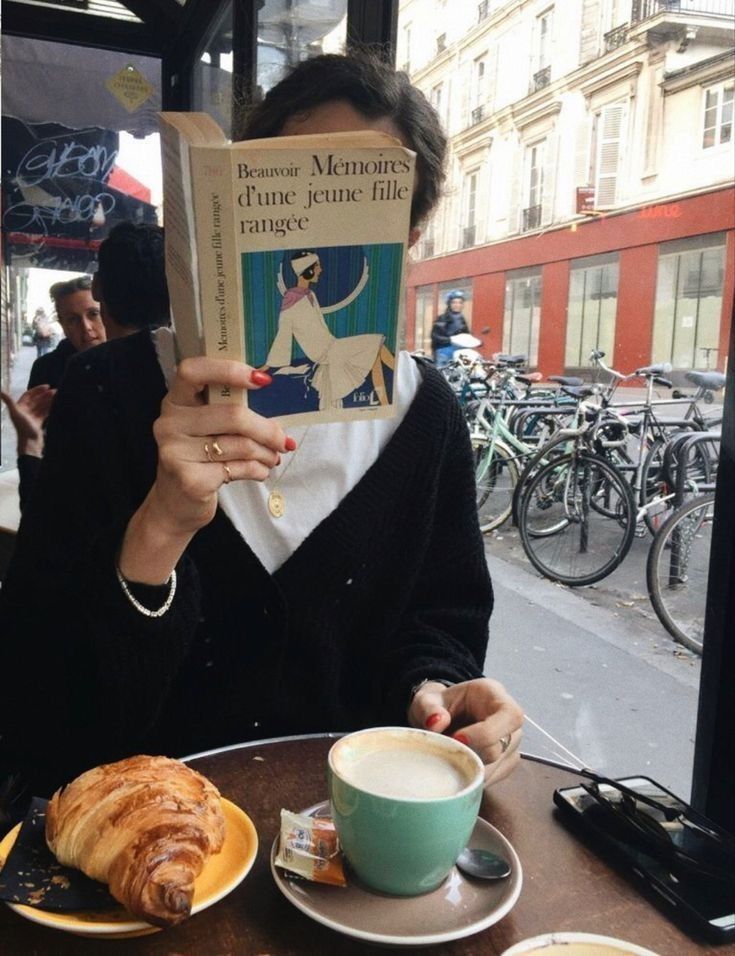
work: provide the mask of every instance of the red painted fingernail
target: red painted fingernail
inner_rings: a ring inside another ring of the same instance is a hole
[[[251,374],[251,380],[253,384],[260,386],[266,386],[272,383],[272,376],[266,372],[258,370],[254,370]]]
[[[434,726],[437,722],[441,720],[442,715],[439,713],[433,713],[426,718],[425,723],[425,728],[429,729]]]
[[[470,747],[470,742],[469,738],[463,732],[458,732],[453,735],[453,739],[454,739],[463,744]]]
[[[285,450],[291,452],[295,450],[297,446],[296,440],[288,435],[285,440]]]

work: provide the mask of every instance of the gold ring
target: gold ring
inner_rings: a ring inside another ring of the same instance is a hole
[[[204,452],[208,462],[213,462],[214,460],[211,455],[209,443],[205,441],[204,446]]]
[[[232,475],[230,469],[226,463],[222,463],[222,467],[225,474],[224,483],[230,483],[232,480]]]
[[[212,441],[212,450],[217,457],[222,457],[224,453],[216,439]]]
[[[512,734],[508,732],[508,734],[501,738],[499,741],[501,748],[501,753],[504,754],[508,749],[510,745],[511,741]]]

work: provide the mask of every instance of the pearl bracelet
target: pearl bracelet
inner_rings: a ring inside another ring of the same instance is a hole
[[[147,617],[156,618],[162,617],[169,609],[173,601],[176,591],[177,577],[175,569],[172,571],[168,582],[169,592],[164,602],[158,609],[154,610],[147,608],[138,601],[129,588],[127,580],[124,578],[117,564],[115,568],[116,575],[124,594],[135,609],[140,613]]]

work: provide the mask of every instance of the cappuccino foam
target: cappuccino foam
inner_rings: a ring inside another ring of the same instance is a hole
[[[358,755],[342,771],[346,780],[362,790],[392,798],[433,799],[453,796],[467,787],[470,781],[455,763],[438,753],[402,747],[388,747]]]

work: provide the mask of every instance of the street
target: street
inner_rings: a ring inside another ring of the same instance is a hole
[[[486,554],[496,593],[485,673],[504,682],[526,711],[523,750],[570,765],[585,766],[610,775],[649,775],[687,800],[690,792],[700,666],[700,659],[677,644],[662,628],[649,603],[645,581],[645,560],[651,536],[635,540],[631,553],[610,577],[589,588],[571,589],[541,578],[527,561],[516,530],[509,524],[486,537]]]

